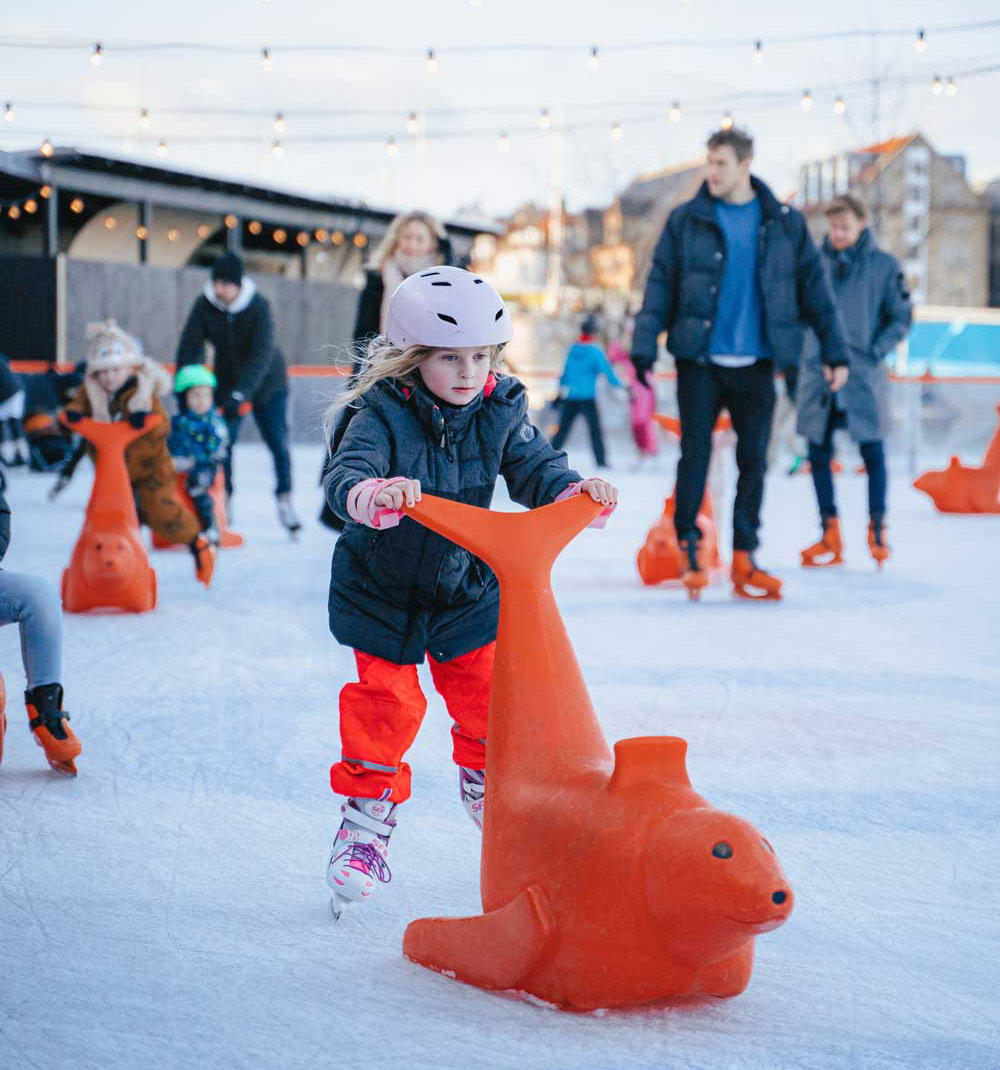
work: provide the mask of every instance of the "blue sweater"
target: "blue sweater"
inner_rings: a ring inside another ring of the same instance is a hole
[[[762,211],[759,198],[755,197],[749,203],[736,205],[717,200],[715,204],[716,218],[724,234],[726,253],[724,270],[710,342],[709,355],[764,358],[772,356],[763,331],[762,304],[758,276],[758,250]]]
[[[580,340],[573,344],[567,354],[560,382],[566,400],[591,400],[595,398],[597,380],[603,373],[612,385],[619,387],[625,385],[619,380],[601,346],[594,342]]]

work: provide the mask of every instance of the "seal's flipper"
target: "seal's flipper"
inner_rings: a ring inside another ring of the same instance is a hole
[[[520,893],[504,907],[486,914],[467,918],[420,918],[407,926],[403,946],[404,955],[415,963],[480,987],[496,990],[515,988],[555,949],[556,923],[544,891],[534,884]]]

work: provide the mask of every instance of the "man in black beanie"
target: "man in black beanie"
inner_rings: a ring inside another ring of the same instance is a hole
[[[236,253],[228,252],[219,257],[211,269],[211,277],[190,313],[177,346],[176,366],[204,362],[204,342],[211,342],[215,352],[214,369],[217,381],[216,402],[221,408],[229,430],[229,447],[224,463],[227,496],[233,493],[232,454],[247,403],[251,408],[257,427],[273,458],[276,476],[276,494],[279,519],[294,537],[301,527],[289,497],[292,489],[287,418],[289,387],[284,357],[274,340],[274,325],[269,303],[257,290],[253,280],[245,275],[243,261]]]

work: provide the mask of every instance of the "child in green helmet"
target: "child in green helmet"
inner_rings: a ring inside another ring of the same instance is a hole
[[[213,408],[216,379],[212,371],[204,365],[186,365],[177,372],[174,388],[179,410],[172,420],[168,446],[177,471],[186,473],[186,490],[194,505],[203,531],[213,544],[218,545],[218,533],[214,513],[214,504],[210,494],[220,463],[224,459],[228,442],[228,434],[223,417]]]

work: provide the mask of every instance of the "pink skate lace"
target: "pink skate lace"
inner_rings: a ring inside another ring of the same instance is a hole
[[[346,865],[362,872],[367,876],[373,876],[381,882],[388,883],[391,879],[391,871],[386,861],[375,847],[371,843],[353,842],[348,848],[334,859],[335,864],[347,853],[348,857]]]

